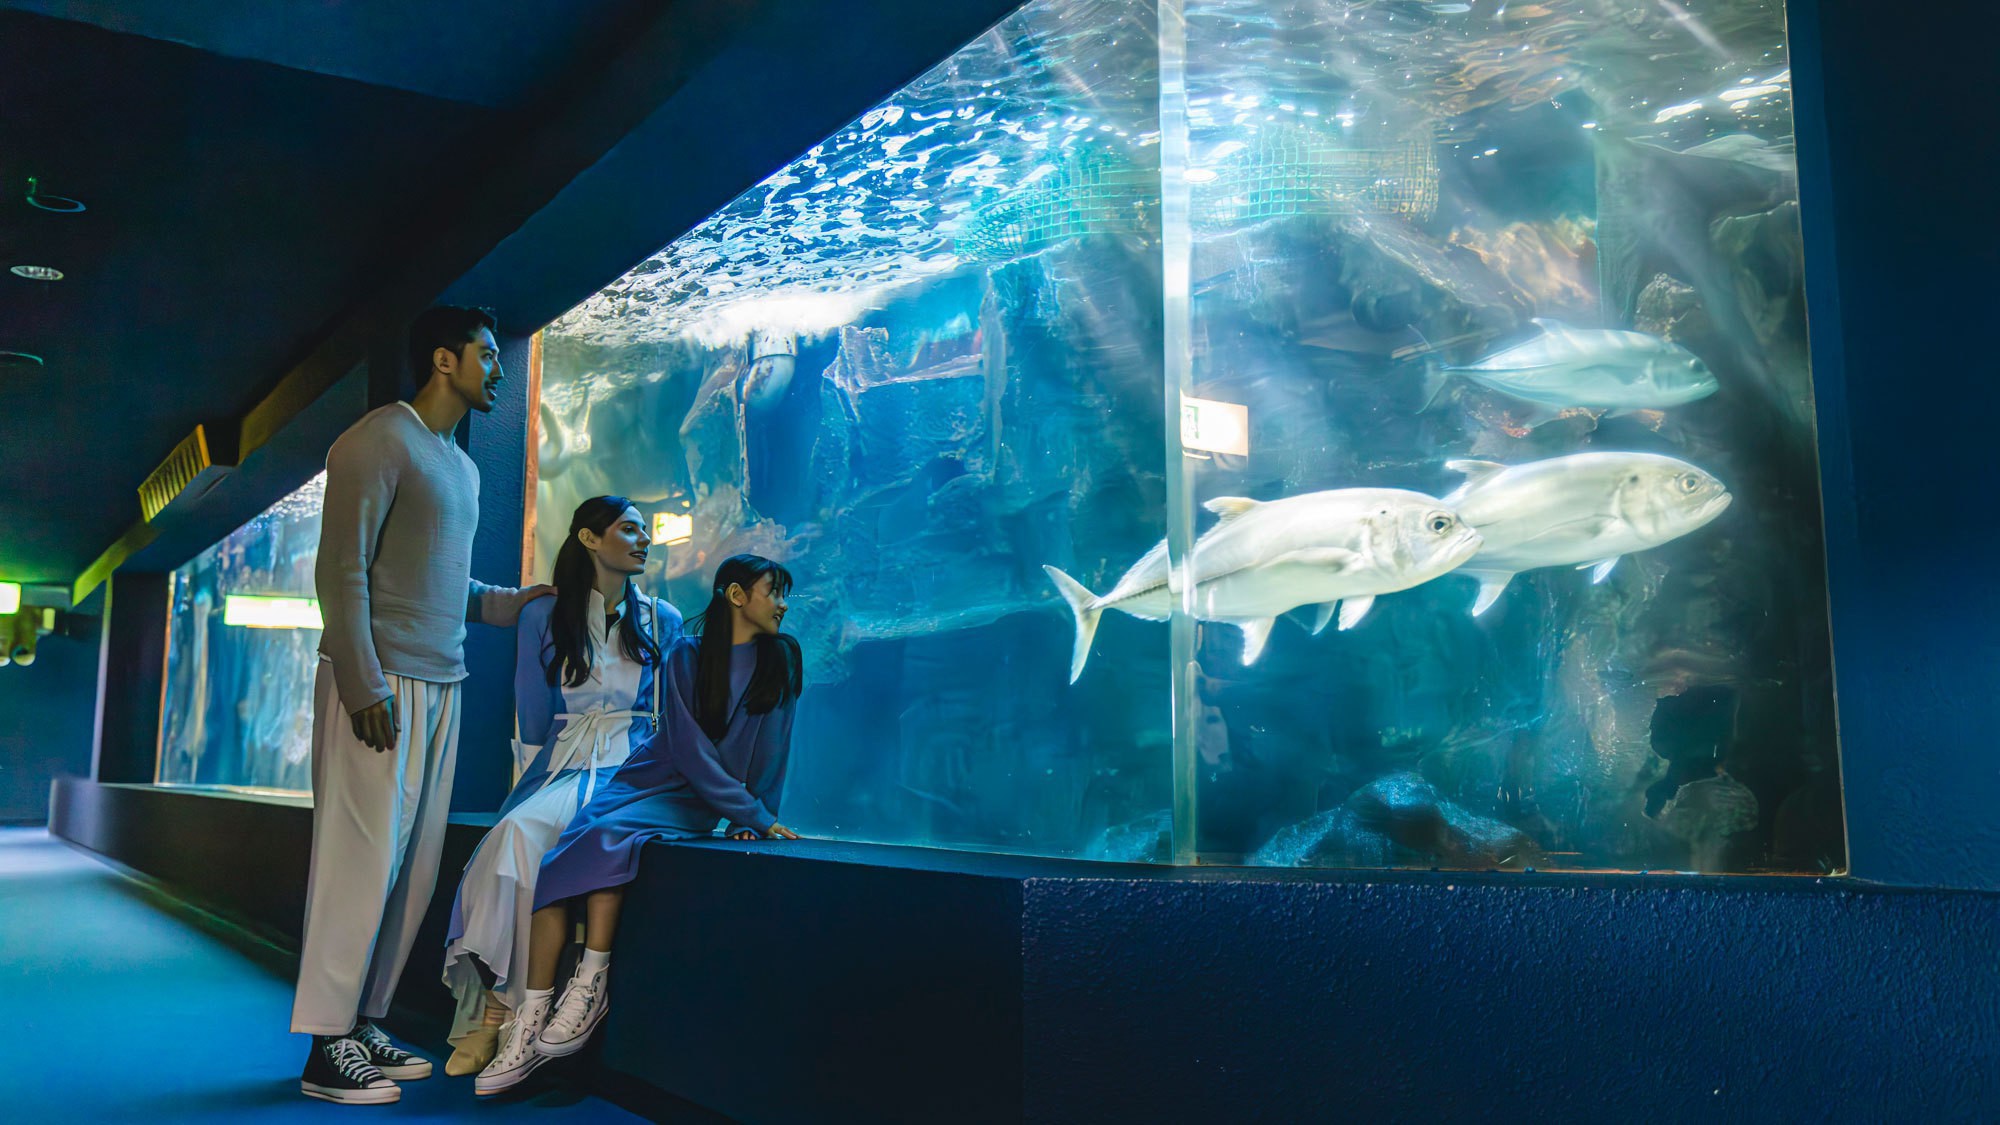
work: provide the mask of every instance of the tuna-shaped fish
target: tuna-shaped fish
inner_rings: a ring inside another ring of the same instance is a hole
[[[1266,502],[1234,497],[1209,500],[1204,506],[1223,518],[1196,541],[1192,551],[1195,617],[1240,628],[1243,638],[1242,661],[1246,666],[1259,658],[1278,616],[1305,605],[1318,605],[1315,635],[1338,615],[1340,629],[1352,628],[1367,614],[1376,596],[1405,590],[1447,573],[1469,559],[1480,546],[1481,537],[1435,497],[1405,490],[1358,488],[1315,492]],[[1113,608],[1147,620],[1166,620],[1183,588],[1182,570],[1170,571],[1164,540],[1139,559],[1109,592],[1099,597],[1056,567],[1044,567],[1070,606],[1077,622],[1071,682],[1081,678],[1102,613]]]
[[[1469,365],[1441,367],[1432,377],[1429,398],[1433,402],[1450,376],[1461,376],[1518,399],[1553,408],[1585,407],[1617,413],[1677,406],[1703,398],[1717,391],[1718,382],[1701,359],[1677,344],[1648,334],[1616,330],[1572,328],[1550,319],[1535,319],[1542,332],[1536,337],[1493,353]]]
[[[1472,615],[1484,614],[1518,572],[1545,567],[1569,566],[1592,571],[1592,584],[1603,582],[1623,555],[1661,545],[1706,525],[1728,507],[1733,497],[1715,477],[1687,462],[1663,455],[1625,452],[1594,452],[1565,456],[1511,467],[1487,461],[1453,460],[1446,467],[1467,476],[1466,482],[1442,501],[1484,537],[1479,551],[1460,569],[1481,583]]]

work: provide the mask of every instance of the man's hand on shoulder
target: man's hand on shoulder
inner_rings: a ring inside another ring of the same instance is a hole
[[[512,591],[498,590],[490,601],[483,616],[485,624],[501,627],[511,627],[517,624],[522,609],[535,599],[556,594],[555,586],[545,584],[538,584]]]

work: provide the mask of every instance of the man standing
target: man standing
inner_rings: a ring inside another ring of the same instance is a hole
[[[454,775],[466,621],[511,627],[525,603],[553,589],[491,587],[470,578],[471,549],[479,513],[477,468],[450,436],[467,411],[490,412],[503,376],[490,313],[441,305],[420,315],[409,331],[409,360],[422,385],[414,399],[372,410],[338,439],[330,450],[315,584],[325,620],[314,698],[312,769],[314,827],[302,959],[291,1029],[314,1036],[301,1084],[306,1095],[340,1103],[385,1103],[400,1099],[398,1080],[427,1078],[432,1063],[395,1047],[373,1021],[384,1015],[433,892]]]

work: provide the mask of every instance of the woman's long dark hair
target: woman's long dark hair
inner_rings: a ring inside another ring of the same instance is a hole
[[[608,495],[587,499],[575,509],[568,536],[557,553],[553,571],[556,598],[549,624],[549,645],[542,654],[548,684],[577,687],[588,681],[592,666],[589,623],[590,594],[597,579],[591,551],[583,545],[577,533],[586,528],[601,536],[633,505],[625,497]],[[626,657],[641,663],[655,663],[660,657],[659,649],[642,624],[636,585],[626,583],[618,632]],[[646,621],[650,622],[652,610],[649,606]]]
[[[719,566],[712,584],[712,596],[696,631],[700,638],[696,658],[695,719],[711,740],[721,741],[730,725],[730,671],[733,634],[732,606],[725,593],[733,583],[750,592],[765,575],[771,576],[773,596],[789,592],[793,582],[790,572],[777,562],[756,555],[742,554],[730,557]],[[749,714],[764,714],[797,697],[802,690],[802,655],[797,641],[787,634],[761,635],[756,639],[757,664],[745,692],[743,707]]]

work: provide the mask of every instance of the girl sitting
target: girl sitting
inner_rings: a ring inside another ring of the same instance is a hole
[[[651,737],[657,674],[663,653],[681,636],[681,615],[665,602],[640,595],[630,579],[646,566],[650,542],[641,513],[621,496],[600,496],[580,504],[553,567],[556,596],[529,603],[519,619],[515,681],[518,726],[517,763],[525,750],[534,754],[461,878],[449,926],[443,979],[457,998],[447,1075],[477,1073],[495,1054],[499,1026],[523,999],[533,897],[543,856],[617,768]]]
[[[649,841],[706,836],[726,818],[732,839],[799,838],[775,819],[788,757],[794,707],[802,687],[802,658],[796,640],[779,632],[792,579],[785,567],[757,555],[737,555],[721,563],[698,635],[685,638],[666,657],[666,697],[658,731],[607,782],[545,857],[535,891],[527,985],[522,1003],[500,1033],[498,1053],[475,1081],[476,1094],[494,1094],[515,1086],[544,1061],[580,1050],[608,1010],[606,991],[609,956],[625,885],[635,877],[644,845]],[[585,904],[585,951],[559,1002],[554,997],[555,975],[569,925],[569,902],[578,898]]]

